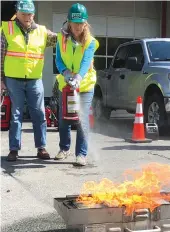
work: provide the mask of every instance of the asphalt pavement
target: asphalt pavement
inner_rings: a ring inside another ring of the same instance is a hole
[[[158,141],[153,141],[147,144],[132,144],[124,141],[125,138],[131,137],[133,125],[133,115],[129,116],[125,114],[117,115],[112,115],[112,119],[108,122],[98,123],[94,131],[90,133],[90,140],[88,159],[88,163],[86,167],[78,168],[73,165],[75,160],[74,151],[74,147],[76,136],[76,131],[72,129],[72,145],[71,149],[72,155],[65,160],[61,161],[56,161],[52,158],[57,154],[58,150],[59,135],[56,128],[48,128],[47,139],[47,148],[51,156],[51,160],[39,160],[36,156],[36,149],[34,148],[32,124],[28,122],[23,123],[22,138],[22,149],[19,154],[19,159],[15,162],[7,162],[6,157],[8,153],[8,132],[1,132],[1,224],[1,231],[4,232],[62,232],[67,231],[65,223],[54,208],[53,203],[53,199],[57,197],[63,197],[67,195],[79,194],[83,183],[90,180],[98,182],[103,178],[107,178],[115,182],[120,182],[124,181],[123,172],[128,169],[132,169],[136,170],[140,169],[142,165],[154,162],[170,165],[170,137],[169,133],[165,133]]]

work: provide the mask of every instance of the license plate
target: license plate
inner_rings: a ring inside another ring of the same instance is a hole
[[[86,232],[106,232],[106,226],[101,224],[96,224],[94,225],[90,225],[86,226],[85,224],[84,229],[83,231]]]

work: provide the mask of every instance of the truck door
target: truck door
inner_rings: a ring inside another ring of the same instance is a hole
[[[125,66],[126,59],[127,53],[127,48],[124,46],[123,46],[119,48],[111,64],[108,77],[107,80],[107,105],[114,108],[115,107],[120,106],[119,97],[119,81],[121,73],[121,71]]]
[[[134,70],[131,70],[127,69],[127,65],[125,65],[125,67],[122,71],[121,69],[120,78],[121,76],[120,80],[119,89],[120,101],[123,107],[126,108],[126,107],[129,109],[134,109],[136,105],[136,99],[139,95],[143,96],[144,80],[143,73],[142,75],[142,70],[144,63],[144,55],[143,51],[142,46],[140,43],[136,43],[127,46],[128,50],[127,61],[129,57],[136,57],[137,59],[137,65]]]

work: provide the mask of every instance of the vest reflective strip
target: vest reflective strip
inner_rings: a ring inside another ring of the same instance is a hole
[[[18,52],[7,51],[6,56],[22,57],[28,58],[27,57],[29,58],[42,59],[44,58],[44,55],[42,54],[26,53]]]
[[[8,22],[8,27],[9,35],[12,35],[14,32],[13,22],[11,21]]]
[[[62,36],[62,51],[65,52],[66,52],[67,42],[67,40],[65,36],[63,34]],[[82,53],[83,53],[85,49],[83,45],[82,49]]]
[[[66,52],[66,48],[67,44],[65,43],[67,43],[66,38],[63,34],[62,39],[62,51],[65,52]]]

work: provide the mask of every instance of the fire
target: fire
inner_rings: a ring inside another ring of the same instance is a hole
[[[108,179],[102,179],[100,183],[97,183],[93,181],[86,182],[83,186],[80,194],[76,201],[83,204],[87,206],[93,207],[97,204],[101,204],[106,205],[110,207],[126,207],[126,214],[129,215],[134,211],[138,209],[148,208],[151,212],[157,207],[162,204],[164,200],[170,201],[170,193],[165,193],[161,192],[164,188],[170,186],[170,165],[166,165],[155,163],[151,163],[141,169],[141,171],[127,170],[124,174],[126,180],[122,183],[114,183]]]

